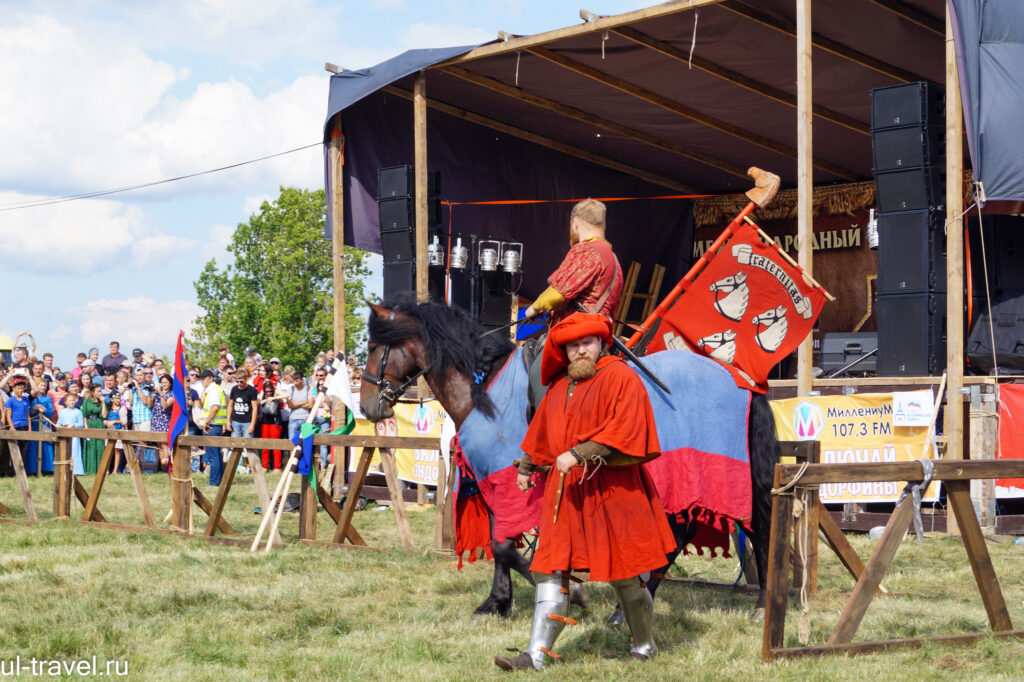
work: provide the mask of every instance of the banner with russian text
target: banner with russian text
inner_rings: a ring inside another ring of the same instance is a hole
[[[929,427],[893,426],[893,394],[853,394],[847,395],[804,397],[771,401],[778,439],[799,441],[816,440],[821,444],[821,464],[898,462],[936,456]],[[868,503],[897,501],[906,483],[902,482],[841,483],[820,485],[819,494],[823,503]],[[938,482],[932,482],[922,499],[927,501],[937,501],[939,492]]]
[[[363,419],[357,419],[353,435],[368,435],[440,438],[443,424],[447,415],[438,401],[430,401],[421,404],[399,403],[394,406],[395,417],[375,423]],[[439,450],[397,449],[395,453],[398,477],[403,480],[414,483],[437,486]],[[375,454],[370,467],[370,472],[384,473],[380,466],[379,456]],[[349,465],[350,471],[354,471],[358,463],[358,457],[352,457]]]

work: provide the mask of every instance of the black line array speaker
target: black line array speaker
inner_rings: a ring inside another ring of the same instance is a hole
[[[1002,291],[992,302],[991,317],[983,303],[966,345],[966,351],[968,358],[975,369],[988,373],[994,369],[994,362],[998,363],[999,367],[1019,371],[1024,370],[1024,289],[1008,289]],[[993,347],[996,352],[993,360]]]
[[[877,315],[879,356],[878,370],[880,376],[924,376],[938,374],[946,363],[946,329],[947,325],[946,294],[926,293],[905,294],[879,294]]]
[[[378,200],[380,231],[412,230],[415,226],[415,200],[412,196]],[[441,222],[440,198],[435,196],[428,198],[427,206],[428,210],[428,224],[432,226],[437,225]]]
[[[877,315],[878,320],[879,374],[883,376],[924,376],[938,373],[946,361],[946,238],[943,226],[945,195],[945,95],[943,86],[926,82],[915,82],[871,90],[873,164],[878,210],[879,253]]]
[[[946,241],[942,226],[941,216],[932,211],[919,210],[903,212],[883,213],[878,216],[879,249],[878,276],[878,290],[880,295],[935,292],[946,292]]]
[[[391,262],[385,261],[383,265],[383,297],[388,299],[400,293],[415,292],[416,288],[416,263],[412,260],[405,260]],[[444,292],[444,271],[439,268],[428,268],[428,295],[431,301],[442,301]]]
[[[413,197],[415,193],[415,170],[413,165],[401,165],[378,169],[378,200],[401,197]],[[427,171],[427,194],[432,197],[440,195],[440,176],[438,171]]]

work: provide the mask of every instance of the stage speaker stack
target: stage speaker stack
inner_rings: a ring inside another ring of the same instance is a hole
[[[978,220],[975,214],[966,219],[972,238],[970,244],[970,263],[972,274],[972,298],[974,322],[966,346],[966,353],[972,370],[984,373],[992,373],[997,364],[1001,373],[1021,373],[1024,369],[1024,217],[1005,215],[982,216],[980,231],[983,236],[985,259],[982,258],[982,240],[976,237],[978,230]],[[991,301],[991,316],[986,301],[986,277]]]
[[[930,82],[914,82],[871,90],[873,162],[878,210],[879,255],[877,317],[878,321],[878,373],[882,376],[923,376],[940,374],[946,363],[946,267],[944,222],[945,214],[945,93],[943,87]]]
[[[411,164],[378,169],[378,196],[377,198],[383,259],[383,297],[388,298],[402,291],[415,291],[415,191],[414,168]],[[441,223],[439,172],[428,170],[428,225],[435,229]],[[441,295],[443,284],[439,290],[436,282],[431,281],[430,295],[433,300]]]

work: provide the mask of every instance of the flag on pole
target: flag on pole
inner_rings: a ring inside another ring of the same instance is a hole
[[[705,255],[706,266],[697,274],[665,312],[648,347],[648,352],[669,349],[693,350],[717,360],[727,366],[739,387],[764,393],[767,389],[767,378],[773,367],[795,350],[811,331],[826,299],[826,292],[812,280],[772,240],[764,241],[755,225],[740,223],[728,228],[731,233],[717,251]]]
[[[348,435],[355,427],[354,410],[355,402],[351,394],[347,372],[343,361],[335,360],[329,370],[329,374],[325,386],[325,394],[327,398],[336,397],[346,405],[346,416],[345,423],[331,430],[327,435]],[[293,444],[301,447],[302,456],[299,460],[297,474],[308,477],[315,493],[316,479],[313,467],[313,436],[322,432],[321,428],[309,421],[302,424],[300,432],[295,434],[292,440]]]
[[[183,333],[180,329],[174,355],[174,383],[173,387],[174,403],[172,408],[168,433],[168,446],[173,456],[175,442],[178,436],[187,429],[188,418],[187,404],[184,379],[188,374],[183,351]]]

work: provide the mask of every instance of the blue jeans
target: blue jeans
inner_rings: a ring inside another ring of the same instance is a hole
[[[300,433],[302,424],[305,423],[305,419],[302,420],[288,421],[288,439],[294,441],[295,435]]]
[[[251,423],[248,422],[239,422],[231,421],[231,436],[235,438],[250,438],[254,436],[247,431]]]
[[[223,463],[220,447],[214,447],[206,446],[206,459],[209,470],[209,484],[212,486],[218,486],[221,480],[223,473]],[[216,425],[210,424],[206,430],[205,435],[210,436],[218,436],[222,435],[224,429],[224,425]]]
[[[201,429],[197,426],[190,422],[188,423],[188,435],[204,435]],[[198,457],[194,458],[190,458],[190,468],[193,473],[198,473],[200,468],[200,461]]]
[[[326,468],[328,466],[330,457],[330,446],[322,445],[319,448],[322,468]],[[330,418],[316,418],[313,423],[319,428],[322,433],[330,431]]]

